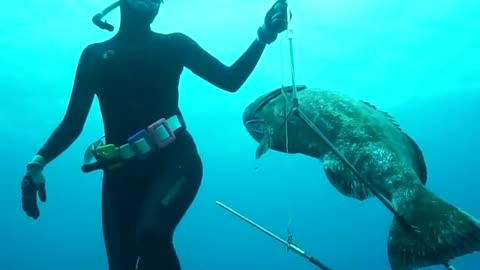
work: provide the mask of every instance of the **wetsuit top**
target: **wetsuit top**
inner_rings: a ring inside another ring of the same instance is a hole
[[[179,79],[184,67],[217,87],[233,93],[240,88],[254,69],[265,47],[261,42],[255,40],[235,63],[229,68],[207,52],[188,36],[180,33],[161,34],[150,31],[139,39],[130,39],[118,35],[107,41],[88,45],[82,53],[76,71],[73,88],[67,110],[62,121],[38,153],[49,162],[58,156],[72,144],[81,133],[95,95],[98,97],[104,123],[106,142],[121,145],[126,143],[128,138],[162,117],[167,118],[180,113],[178,106],[178,91]]]

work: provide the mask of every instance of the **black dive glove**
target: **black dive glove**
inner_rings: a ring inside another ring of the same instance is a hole
[[[22,205],[23,210],[26,212],[27,216],[37,219],[39,217],[40,213],[37,202],[37,194],[40,201],[45,202],[47,198],[46,193],[45,184],[45,180],[42,173],[44,164],[42,157],[36,156],[32,162],[27,165],[27,171],[21,183]]]
[[[285,0],[277,0],[275,4],[270,8],[265,17],[264,24],[258,28],[257,35],[258,33],[258,39],[262,42],[266,44],[270,44],[274,42],[279,34],[286,30],[288,26],[288,16],[287,14],[288,10],[288,6]]]

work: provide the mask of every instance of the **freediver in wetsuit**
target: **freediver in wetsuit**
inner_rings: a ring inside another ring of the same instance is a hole
[[[267,44],[274,42],[279,34],[287,29],[287,6],[284,0],[277,1],[267,13],[263,25],[257,29],[257,37],[239,59],[230,67],[226,66],[203,49],[187,35],[179,33],[163,34],[153,32],[150,27],[158,12],[162,0],[120,0],[121,22],[119,32],[112,38],[104,42],[88,45],[82,53],[77,68],[70,100],[64,118],[44,145],[27,166],[27,171],[22,183],[22,207],[28,216],[37,219],[40,213],[37,203],[37,195],[41,201],[46,202],[45,180],[42,172],[45,166],[66,150],[80,135],[95,95],[98,99],[104,123],[105,138],[106,144],[125,145],[130,137],[159,119],[179,118],[180,126],[174,133],[176,139],[169,145],[155,152],[146,159],[132,158],[121,167],[113,169],[104,169],[102,193],[102,217],[105,246],[110,270],[154,269],[177,270],[181,268],[172,241],[174,231],[197,194],[202,178],[202,162],[193,139],[187,130],[178,105],[178,91],[179,79],[184,67],[217,87],[232,93],[240,88],[255,68]]]

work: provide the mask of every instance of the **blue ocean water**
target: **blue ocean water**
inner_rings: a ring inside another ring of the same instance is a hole
[[[175,244],[184,269],[292,269],[301,270],[316,269],[309,262],[216,205],[218,199],[285,238],[289,226],[296,244],[333,269],[389,269],[386,246],[392,216],[376,199],[360,202],[341,196],[327,181],[319,161],[303,156],[269,152],[259,160],[255,160],[256,144],[246,132],[241,121],[242,110],[256,97],[290,82],[288,44],[284,36],[268,47],[257,68],[238,93],[234,95],[222,92],[185,70],[181,82],[181,106],[205,164],[204,180],[198,196],[175,234]],[[291,1],[293,38],[297,83],[342,91],[371,102],[394,116],[406,132],[412,136],[423,150],[429,172],[428,189],[476,217],[480,217],[478,154],[480,150],[478,120],[480,113],[480,19],[480,2],[471,0],[417,1],[379,0]],[[26,164],[62,119],[69,97],[76,65],[82,49],[88,44],[108,39],[112,34],[98,29],[90,22],[92,16],[111,2],[107,1],[21,1],[5,0],[0,11],[0,22],[4,26],[0,38],[0,99],[2,103],[0,117],[3,157],[0,171],[3,176],[0,192],[0,270],[107,269],[101,229],[100,195],[101,173],[83,174],[80,170],[85,146],[101,135],[103,128],[97,102],[93,107],[81,136],[67,151],[46,168],[48,201],[40,205],[41,217],[36,221],[26,218],[20,206],[20,183]],[[255,38],[256,30],[273,1],[260,0],[192,1],[166,1],[153,27],[158,32],[184,32],[227,65],[233,63]],[[480,254],[476,253],[451,261],[458,270],[480,270]],[[118,26],[118,12],[114,12],[106,19]],[[438,265],[427,269],[444,269]]]

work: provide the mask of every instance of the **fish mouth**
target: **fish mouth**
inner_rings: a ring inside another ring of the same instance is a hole
[[[243,123],[248,132],[253,136],[254,135],[263,135],[265,130],[265,125],[266,121],[263,119],[258,117],[257,115],[260,108],[259,107],[259,102],[255,102],[246,107],[244,111],[243,116]]]
[[[244,125],[259,123],[259,121],[264,121],[263,119],[259,119],[254,116],[267,104],[273,99],[278,96],[278,92],[276,91],[272,91],[274,92],[267,93],[259,97],[253,102],[245,108],[243,115],[243,121]]]
[[[259,97],[249,105],[245,109],[243,115],[243,124],[252,135],[265,135],[267,132],[267,123],[265,119],[258,117],[263,108],[268,104],[276,101],[274,100],[281,96],[285,93],[283,92],[288,93],[293,91],[292,87],[283,87],[278,88],[270,92],[264,94]],[[308,88],[303,85],[298,85],[297,89],[298,91]]]
[[[243,115],[243,123],[247,130],[256,140],[260,140],[264,135],[268,133],[267,126],[267,122],[264,118],[258,117],[259,112],[268,104],[276,98],[282,94],[281,89],[276,89],[276,90],[266,93],[257,98],[257,99],[245,108]]]
[[[250,119],[252,120],[247,120],[244,124],[249,132],[261,135],[265,134],[266,130],[265,125],[265,120],[261,119]]]

